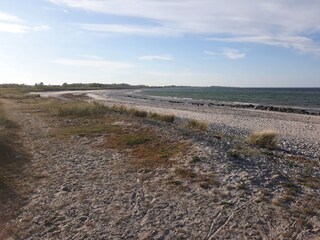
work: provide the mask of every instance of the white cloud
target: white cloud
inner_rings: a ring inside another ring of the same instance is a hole
[[[207,40],[226,42],[250,43],[254,43],[263,44],[282,47],[287,48],[292,48],[298,50],[302,52],[308,53],[316,55],[320,55],[320,44],[315,42],[311,39],[306,37],[296,36],[240,36],[240,37],[218,38],[210,38]]]
[[[48,7],[44,7],[45,10],[50,11],[59,12],[68,13],[69,11],[65,9],[60,8]]]
[[[29,30],[28,29],[26,26],[18,24],[12,23],[10,23],[0,22],[0,32],[15,33],[25,33]]]
[[[225,48],[220,52],[204,51],[205,54],[213,56],[223,56],[229,59],[233,60],[242,59],[246,57],[246,53],[239,51],[241,50],[230,48]]]
[[[107,33],[128,34],[132,34],[146,36],[167,36],[178,35],[178,33],[173,29],[168,28],[164,27],[151,27],[141,26],[131,25],[109,24],[76,24],[80,27],[85,30],[102,33]]]
[[[23,22],[23,20],[16,16],[9,14],[1,12],[0,13],[0,21],[11,22]]]
[[[221,53],[214,52],[210,51],[204,51],[204,53],[208,55],[215,56],[221,55]]]
[[[170,55],[168,54],[166,55],[152,55],[142,56],[136,57],[140,60],[149,61],[158,61],[156,60],[165,61],[172,61],[173,59],[174,58]]]
[[[40,25],[32,26],[25,24],[25,21],[24,21],[18,17],[10,14],[0,12],[0,32],[13,33],[20,34],[29,32],[33,32],[46,31],[52,29],[47,25]]]
[[[93,68],[106,71],[121,69],[125,69],[133,67],[133,65],[129,63],[124,62],[112,61],[108,61],[101,58],[95,56],[91,56],[83,55],[83,57],[81,58],[62,58],[53,60],[52,62],[57,64],[66,65],[64,66],[78,67]]]
[[[224,49],[222,53],[224,56],[232,60],[242,59],[246,57],[246,54],[236,49],[232,49],[229,48],[225,49]]]
[[[103,58],[95,55],[78,55],[81,57],[89,59],[98,60],[105,60]]]
[[[306,31],[320,30],[318,17],[320,14],[320,1],[284,0],[280,1],[276,0],[261,1],[243,0],[235,0],[226,2],[222,0],[201,0],[197,1],[191,0],[160,0],[110,0],[106,1],[96,0],[51,0],[52,3],[65,5],[69,7],[82,9],[116,15],[129,16],[154,20],[164,26],[169,26],[182,32],[223,33],[256,34],[267,31],[271,33],[275,31],[301,32]]]
[[[304,38],[307,33],[319,33],[320,29],[320,1],[314,0],[308,0],[304,1],[298,0],[264,0],[259,1],[245,0],[233,0],[227,2],[223,0],[200,0],[196,1],[192,0],[121,0],[110,0],[106,1],[96,0],[48,0],[52,3],[74,8],[114,15],[135,17],[143,19],[147,21],[149,25],[134,26],[126,24],[117,25],[101,24],[80,24],[82,28],[90,31],[158,36],[175,36],[189,33],[210,36],[224,35],[237,37],[250,36],[256,38],[262,36],[273,38],[279,36],[284,42],[272,44],[282,47],[289,44],[292,48],[307,52],[318,50],[313,43],[305,43],[296,45],[291,43],[289,38],[296,37]],[[289,36],[287,39],[282,36]],[[260,43],[265,43],[265,41],[260,41]]]
[[[43,31],[47,31],[51,29],[51,27],[47,25],[37,25],[39,26],[29,27],[29,30],[36,32]]]

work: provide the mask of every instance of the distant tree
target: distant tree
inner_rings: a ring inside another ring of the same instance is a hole
[[[35,83],[36,88],[38,86],[44,86],[44,83],[42,82],[38,83]]]

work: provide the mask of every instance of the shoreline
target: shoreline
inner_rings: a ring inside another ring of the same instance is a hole
[[[278,112],[293,113],[311,115],[320,115],[320,108],[313,108],[294,106],[285,105],[269,104],[265,104],[241,102],[225,101],[220,101],[205,99],[181,98],[177,97],[163,96],[159,96],[144,94],[146,95],[140,94],[131,94],[126,97],[146,99],[162,99],[169,102],[174,103],[187,103],[192,105],[201,106],[215,106],[222,107],[239,108],[270,111]],[[134,91],[140,93],[141,91]]]
[[[248,132],[253,131],[259,131],[267,129],[271,129],[279,132],[284,137],[288,137],[315,142],[314,143],[319,146],[320,132],[320,120],[319,116],[283,112],[269,111],[247,108],[235,108],[223,106],[217,106],[197,105],[183,102],[183,103],[172,102],[169,98],[162,99],[154,98],[133,98],[128,96],[137,91],[127,90],[99,90],[97,91],[79,91],[47,92],[37,93],[44,97],[60,97],[65,94],[73,94],[75,95],[84,94],[93,99],[109,105],[125,105],[128,107],[134,107],[142,110],[156,112],[162,114],[173,114],[181,118],[189,118],[204,121],[218,128],[228,127],[240,129]]]

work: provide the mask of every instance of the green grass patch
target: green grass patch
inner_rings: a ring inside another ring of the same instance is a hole
[[[128,136],[126,140],[125,138],[125,143],[129,146],[133,146],[146,143],[152,140],[151,137],[147,136],[143,136],[143,135],[141,136],[137,135],[139,136],[132,135],[134,136]]]

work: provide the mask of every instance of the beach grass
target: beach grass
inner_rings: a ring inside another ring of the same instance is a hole
[[[264,131],[255,132],[250,135],[247,140],[250,144],[257,146],[261,148],[265,148],[274,149],[276,146],[276,139],[279,133],[273,130],[262,130]]]
[[[201,121],[193,119],[192,119],[188,121],[187,126],[192,129],[195,130],[203,131],[207,131],[208,129],[208,123],[206,122]]]
[[[92,117],[105,115],[109,108],[102,104],[95,102],[85,102],[81,101],[77,102],[69,102],[65,103],[58,101],[52,101],[47,106],[53,114],[58,116],[65,117],[63,116],[78,117]]]
[[[175,119],[175,115],[173,114],[161,114],[154,112],[148,112],[144,110],[140,110],[135,108],[128,108],[127,106],[123,105],[114,105],[110,108],[113,110],[117,112],[122,113],[130,114],[137,117],[144,118],[148,118],[160,121],[171,123],[173,123]]]
[[[175,115],[173,114],[160,114],[152,112],[149,112],[148,116],[153,119],[165,122],[172,123],[173,123],[175,119]]]

